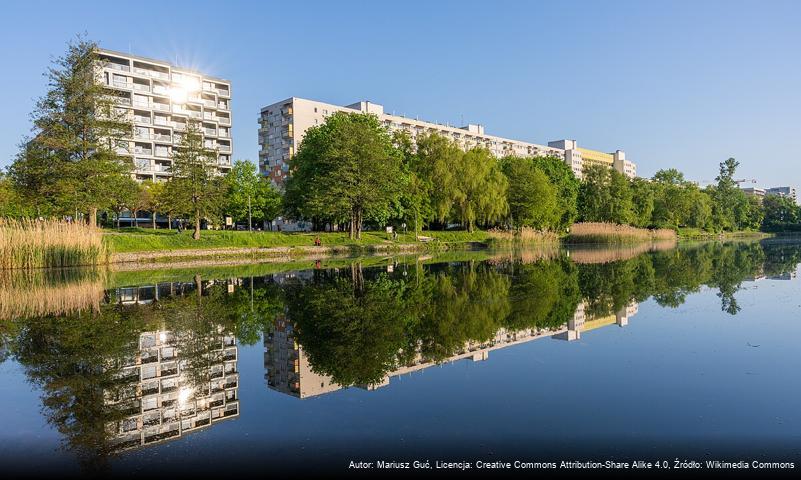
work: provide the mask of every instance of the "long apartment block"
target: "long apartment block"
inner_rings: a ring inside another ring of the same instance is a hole
[[[225,173],[230,170],[233,150],[231,131],[232,124],[231,105],[231,85],[229,81],[188,70],[160,61],[99,48],[97,52],[100,59],[99,72],[104,84],[114,91],[116,101],[134,123],[134,136],[116,147],[119,154],[132,156],[134,163],[136,180],[164,181],[171,175],[172,155],[187,127],[187,121],[198,121],[203,138],[204,146],[217,152],[217,168],[219,173]]]
[[[337,112],[357,112],[374,114],[391,131],[404,130],[414,138],[420,135],[437,133],[453,140],[465,150],[475,147],[485,147],[498,158],[509,155],[524,156],[555,156],[564,160],[580,179],[584,166],[591,164],[603,165],[616,170],[632,178],[636,176],[636,165],[626,159],[624,151],[618,150],[612,153],[580,148],[575,140],[559,140],[543,145],[485,134],[483,125],[471,124],[461,127],[429,122],[386,113],[383,106],[367,101],[361,101],[350,105],[342,106],[300,98],[293,97],[262,108],[259,119],[259,166],[261,174],[269,176],[276,185],[281,186],[289,173],[288,161],[295,153],[307,129],[324,122],[327,116]]]

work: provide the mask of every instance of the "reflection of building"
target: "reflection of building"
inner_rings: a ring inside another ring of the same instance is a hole
[[[140,333],[129,357],[112,361],[106,367],[113,370],[121,387],[105,391],[106,405],[113,411],[119,413],[119,417],[107,424],[112,449],[120,450],[176,438],[225,419],[239,415],[238,388],[239,384],[237,343],[235,337],[224,333],[221,326],[209,333],[190,331],[179,333],[168,330],[160,330]],[[197,288],[195,283],[162,283],[157,285],[117,289],[117,301],[122,305],[147,304],[167,296],[184,294]],[[233,283],[228,280],[229,292],[233,287]]]
[[[126,414],[122,419],[111,423],[108,428],[115,450],[150,444],[163,440],[174,438],[239,414],[237,358],[236,339],[231,336],[220,336],[208,342],[208,350],[203,353],[211,357],[202,369],[190,366],[185,358],[181,358],[181,341],[169,330],[140,333],[138,353],[123,362],[117,376],[125,385],[120,391],[107,392],[107,402]]]
[[[259,168],[261,173],[270,177],[275,184],[282,185],[289,173],[289,160],[296,152],[307,129],[325,122],[326,117],[336,112],[362,112],[376,115],[383,126],[392,131],[406,131],[413,139],[420,135],[437,133],[455,142],[464,150],[476,147],[486,147],[496,158],[509,155],[524,156],[556,156],[569,164],[580,178],[583,163],[597,163],[617,170],[631,177],[636,176],[636,166],[625,158],[625,153],[619,150],[615,154],[575,148],[576,141],[568,140],[550,142],[547,146],[485,134],[483,125],[470,124],[460,127],[409,118],[399,115],[385,113],[382,105],[367,101],[363,101],[344,106],[293,97],[262,108],[260,118],[259,141],[261,149],[259,153]],[[572,147],[565,146],[564,142],[571,142]]]
[[[332,381],[328,376],[320,375],[312,371],[308,359],[300,345],[296,342],[294,328],[282,315],[276,319],[273,331],[264,334],[264,357],[265,379],[269,387],[280,392],[300,398],[306,398],[337,390],[342,387]]]
[[[638,303],[632,302],[614,314],[600,317],[591,318],[587,318],[586,309],[586,304],[582,301],[577,307],[576,311],[573,316],[568,322],[567,327],[565,331],[553,336],[553,338],[561,340],[573,341],[581,338],[581,333],[589,331],[609,325],[615,324],[621,327],[628,325],[629,319],[638,313]]]

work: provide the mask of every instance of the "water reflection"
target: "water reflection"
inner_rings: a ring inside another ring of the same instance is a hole
[[[239,416],[239,347],[258,344],[264,347],[264,377],[269,389],[299,398],[314,397],[350,387],[369,389],[384,388],[394,377],[446,362],[488,360],[491,351],[541,339],[576,340],[594,329],[626,326],[637,313],[639,304],[651,298],[662,307],[676,307],[704,286],[714,289],[724,312],[734,315],[740,310],[736,295],[743,282],[764,279],[793,279],[801,257],[801,243],[767,241],[723,244],[716,243],[635,251],[571,250],[544,255],[499,253],[491,255],[383,261],[380,267],[349,261],[331,267],[266,274],[211,276],[181,274],[181,281],[146,281],[103,288],[113,281],[100,272],[76,273],[60,280],[29,278],[30,295],[24,295],[26,280],[18,277],[1,281],[3,358],[19,363],[30,382],[39,389],[45,418],[62,436],[65,448],[75,452],[87,465],[96,467],[116,452],[177,439],[190,433]]]

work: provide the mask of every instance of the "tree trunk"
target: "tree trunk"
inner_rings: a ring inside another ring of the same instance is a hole
[[[168,230],[171,230],[171,223],[172,219],[171,214],[168,214]]]
[[[138,223],[137,219],[138,215],[138,210],[134,209],[132,212],[133,217],[131,222],[133,227],[138,227]]]
[[[153,211],[152,214],[152,229],[156,230],[156,211]]]
[[[195,240],[199,240],[200,238],[200,227],[201,221],[200,214],[199,210],[195,210],[195,223],[193,235],[193,239]]]
[[[116,212],[116,224],[118,230],[120,227],[120,220],[121,212],[117,211],[119,212]]]
[[[355,239],[356,234],[355,230],[356,226],[356,212],[352,210],[350,224],[350,233],[349,238],[351,239]]]
[[[362,221],[362,213],[361,209],[357,209],[356,218],[356,239],[361,239]]]
[[[98,210],[97,207],[92,207],[90,210],[89,214],[88,223],[90,226],[97,226],[97,214]]]

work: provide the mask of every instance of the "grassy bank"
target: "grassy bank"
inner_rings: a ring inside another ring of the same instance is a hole
[[[191,232],[186,231],[179,233],[174,230],[155,230],[135,228],[118,231],[105,231],[104,242],[111,253],[156,252],[165,252],[179,250],[199,250],[229,248],[253,248],[312,247],[316,238],[320,239],[323,247],[344,247],[368,250],[372,247],[411,244],[418,243],[412,233],[400,234],[394,239],[384,232],[363,232],[361,240],[351,240],[345,232],[254,232],[232,231],[203,231],[200,239],[196,241],[191,238]],[[422,234],[430,240],[430,244],[452,244],[487,241],[488,233],[481,231],[470,233],[463,231],[427,231]]]
[[[572,225],[567,239],[567,243],[577,244],[581,243],[604,244],[628,244],[644,242],[676,240],[677,236],[675,231],[668,229],[648,229],[610,223],[592,222],[585,222],[583,223],[577,223]]]
[[[696,228],[678,228],[678,237],[683,240],[710,240],[721,239],[744,238],[766,238],[775,235],[758,231],[746,231],[724,232],[710,232]]]
[[[100,229],[80,223],[46,220],[8,220],[0,219],[0,269],[60,268],[77,266],[94,265],[106,262],[107,252]]]

